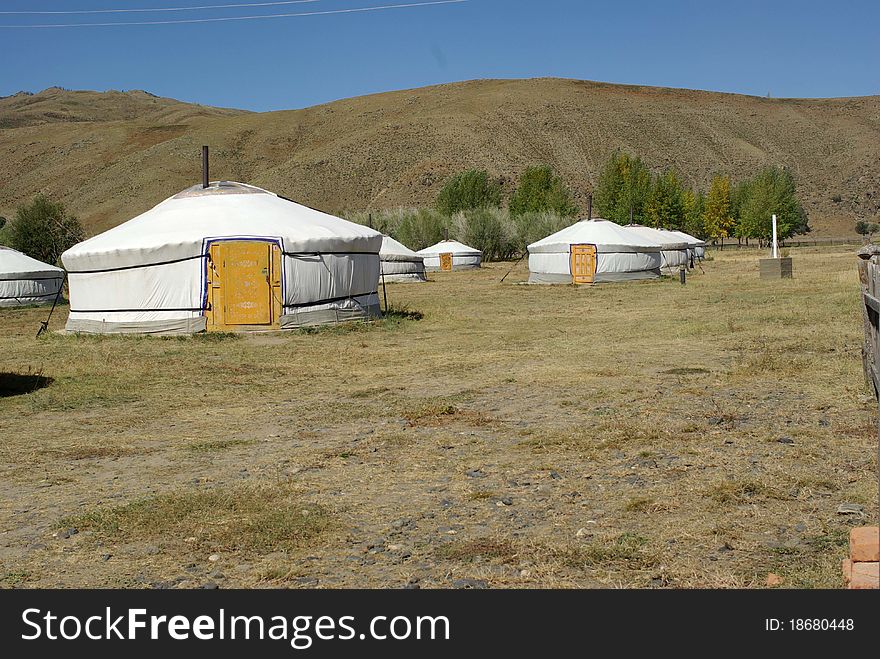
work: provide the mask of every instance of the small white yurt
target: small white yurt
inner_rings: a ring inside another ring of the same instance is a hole
[[[374,230],[313,209],[254,186],[222,180],[186,189],[133,219],[72,247],[60,257],[68,273],[70,308],[68,332],[110,333],[179,333],[284,329],[380,316],[377,292],[382,235]]]
[[[688,243],[680,236],[676,235],[669,231],[640,225],[631,224],[623,227],[644,238],[653,240],[661,244],[661,272],[665,274],[677,273],[681,265],[689,266]]]
[[[422,256],[389,236],[384,236],[379,254],[380,258],[381,276],[383,282],[422,282],[426,281],[424,261]]]
[[[589,283],[655,278],[659,277],[661,264],[660,244],[654,240],[642,237],[613,222],[602,219],[591,219],[578,222],[528,246],[529,257],[530,283],[552,284]]]
[[[706,242],[684,232],[676,230],[670,230],[671,233],[679,236],[687,242],[689,251],[697,262],[704,260]]]
[[[42,262],[10,248],[0,245],[0,307],[8,307],[54,303],[64,282],[64,270]]]
[[[476,268],[480,267],[482,255],[481,251],[454,240],[444,240],[417,253],[424,258],[424,266],[427,271],[449,271]]]

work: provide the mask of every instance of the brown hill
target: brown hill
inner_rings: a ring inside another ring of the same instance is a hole
[[[775,99],[688,90],[627,86],[559,79],[473,81],[349,99],[296,111],[248,113],[191,105],[138,92],[69,92],[57,89],[0,99],[0,135],[0,215],[10,216],[15,206],[40,191],[65,202],[93,233],[116,225],[199,180],[199,145],[212,145],[211,177],[241,180],[267,188],[313,206],[331,211],[430,204],[447,176],[467,167],[482,167],[511,183],[524,167],[538,163],[552,164],[584,202],[606,157],[618,148],[640,155],[655,168],[675,167],[691,184],[705,186],[715,171],[742,177],[769,163],[793,168],[816,235],[850,235],[856,218],[880,219],[880,96],[833,99]]]

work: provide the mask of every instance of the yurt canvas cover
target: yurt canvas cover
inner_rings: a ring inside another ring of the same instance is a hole
[[[379,315],[378,291],[380,232],[298,204],[260,188],[239,183],[223,181],[184,190],[128,222],[74,246],[61,256],[68,273],[71,310],[66,330],[77,332],[189,333],[205,330],[283,329]]]
[[[689,251],[691,252],[696,260],[703,260],[705,256],[705,250],[706,242],[702,240],[684,232],[676,230],[670,230],[670,233],[677,235],[687,242]]]
[[[480,267],[482,255],[481,251],[454,240],[445,240],[419,251],[418,254],[424,257],[424,264],[426,271],[445,271],[467,269]]]
[[[388,236],[384,236],[380,252],[380,261],[382,280],[386,282],[422,282],[426,280],[423,257],[396,240]]]
[[[666,230],[632,224],[624,227],[642,237],[653,240],[661,245],[661,272],[666,273],[677,272],[682,265],[687,267],[689,263],[687,242],[682,238]]]
[[[0,307],[9,307],[47,303],[51,304],[57,297],[64,281],[64,271],[60,268],[47,264],[5,246],[0,246]]]
[[[653,278],[659,277],[661,263],[660,244],[653,240],[641,237],[612,222],[600,218],[578,222],[528,246],[530,275],[529,282],[547,284],[570,283],[588,283]]]

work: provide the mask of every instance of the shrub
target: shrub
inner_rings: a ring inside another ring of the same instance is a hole
[[[62,204],[52,202],[42,195],[38,195],[31,203],[19,207],[16,212],[16,216],[8,232],[10,246],[34,258],[55,265],[63,252],[84,239],[84,230],[76,217],[68,214]]]
[[[471,169],[455,175],[448,180],[439,193],[436,202],[436,209],[449,217],[461,211],[482,208],[496,208],[501,205],[502,187],[498,181],[490,179],[488,173],[484,170]]]
[[[479,208],[460,212],[453,217],[451,225],[451,235],[468,245],[482,251],[484,260],[488,261],[507,260],[520,253],[517,244],[516,227],[512,221],[509,212],[501,209]]]
[[[403,213],[397,226],[390,235],[411,249],[418,251],[434,244],[444,239],[446,231],[449,227],[449,219],[434,209],[412,209],[407,212]]]

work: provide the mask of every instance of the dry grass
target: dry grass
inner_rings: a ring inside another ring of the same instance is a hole
[[[180,491],[156,496],[115,507],[99,509],[61,520],[58,528],[72,527],[91,532],[102,544],[134,540],[180,546],[185,543],[206,551],[242,551],[255,552],[290,551],[312,542],[330,527],[332,517],[322,507],[298,500],[289,485],[274,483],[255,486],[241,486],[194,491]]]
[[[182,339],[58,336],[32,338],[45,309],[0,311],[0,373],[29,376],[0,399],[0,519],[6,532],[0,558],[5,586],[94,586],[169,583],[191,588],[211,579],[227,586],[398,586],[417,576],[422,587],[446,586],[462,575],[509,587],[763,587],[770,570],[797,587],[838,587],[847,528],[877,518],[875,403],[865,387],[860,361],[861,327],[855,256],[841,249],[794,249],[795,280],[759,281],[754,254],[721,253],[683,287],[673,280],[580,288],[522,286],[524,263],[500,284],[510,264],[491,264],[479,271],[434,275],[428,284],[388,286],[390,303],[424,315],[398,314],[385,322],[269,336],[205,336]],[[835,513],[843,501],[863,504],[866,516],[858,520]],[[61,520],[81,531],[67,539],[53,537]],[[217,567],[205,563],[213,550],[224,555]],[[61,307],[51,324],[58,329],[67,315]]]

